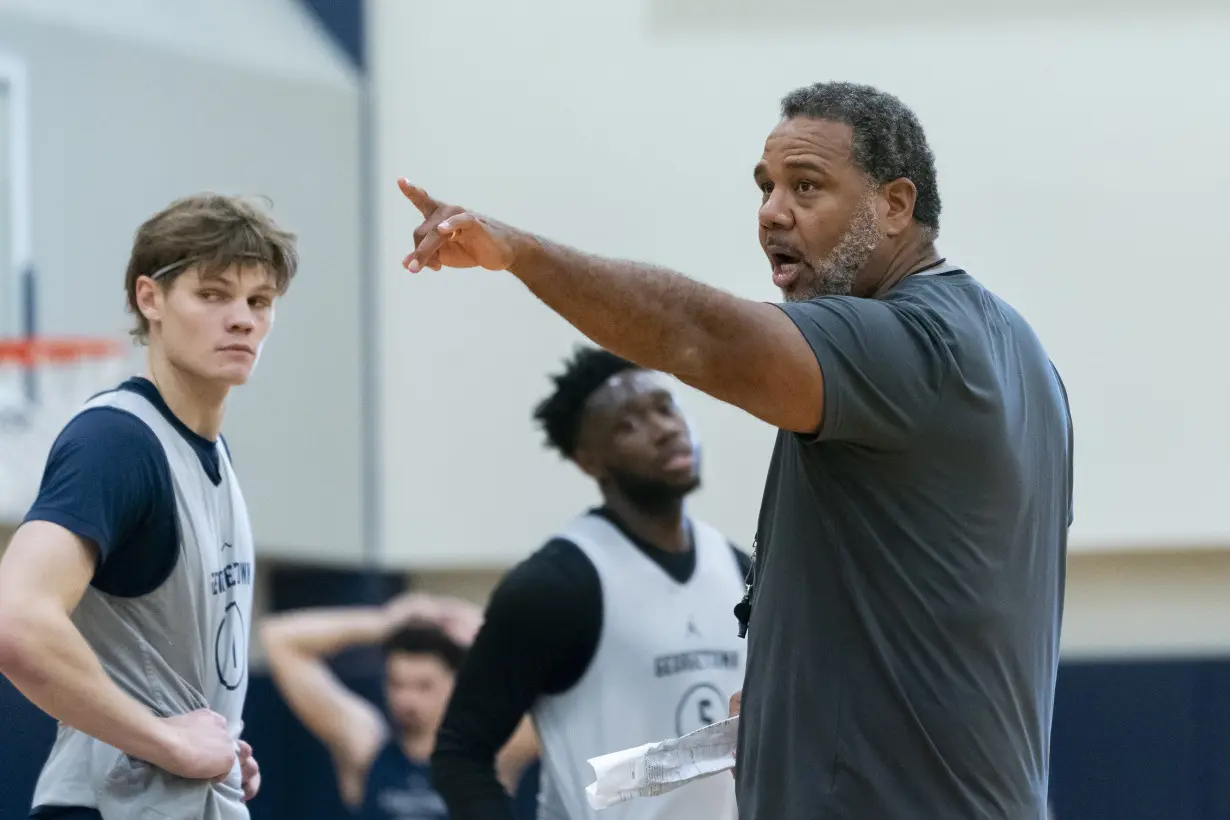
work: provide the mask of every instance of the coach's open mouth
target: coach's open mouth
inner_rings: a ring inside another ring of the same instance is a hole
[[[790,247],[779,244],[773,244],[766,247],[766,252],[771,264],[774,283],[778,288],[788,288],[796,281],[804,266],[802,255]]]

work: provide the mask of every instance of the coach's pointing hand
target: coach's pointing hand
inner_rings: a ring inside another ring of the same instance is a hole
[[[506,270],[513,265],[520,245],[531,240],[526,235],[499,223],[456,206],[439,203],[403,178],[398,181],[401,191],[422,214],[424,221],[414,232],[415,250],[403,260],[403,265],[413,274],[427,266],[437,271],[442,267],[466,268],[481,267],[490,270]]]

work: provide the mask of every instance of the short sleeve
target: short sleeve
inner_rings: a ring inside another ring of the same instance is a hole
[[[918,308],[883,300],[849,297],[825,297],[777,305],[796,325],[809,344],[823,373],[823,418],[813,440],[850,442],[873,448],[891,450],[907,446],[915,430],[934,411],[949,368],[950,357],[933,322]]]
[[[121,410],[106,407],[89,409],[70,420],[54,443],[47,461],[37,497],[23,520],[53,522],[98,546],[99,566],[94,580],[111,576],[110,565],[123,561],[126,577],[160,574],[155,564],[165,564],[164,556],[151,554],[148,549],[128,550],[129,543],[144,546],[152,529],[173,524],[174,511],[169,466],[155,434],[141,420]],[[169,540],[164,533],[157,541],[174,551],[173,528]],[[147,574],[135,563],[151,566]]]

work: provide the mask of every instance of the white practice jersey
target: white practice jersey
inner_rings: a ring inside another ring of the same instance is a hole
[[[710,526],[692,521],[697,566],[686,583],[677,582],[611,523],[600,516],[587,515],[576,518],[559,536],[576,544],[594,564],[602,587],[602,627],[595,654],[581,680],[565,693],[538,698],[532,711],[542,750],[539,820],[728,820],[734,816],[734,780],[727,774],[710,777],[658,797],[640,798],[596,813],[589,806],[584,790],[595,779],[588,758],[677,736],[726,718],[730,696],[742,687],[746,651],[733,610],[743,592],[743,580],[728,540]]]

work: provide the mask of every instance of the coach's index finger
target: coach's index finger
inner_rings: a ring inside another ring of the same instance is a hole
[[[441,206],[423,190],[413,185],[405,178],[398,179],[398,185],[403,194],[410,200],[425,218],[429,217]]]

